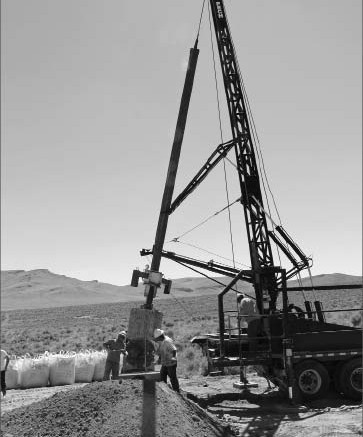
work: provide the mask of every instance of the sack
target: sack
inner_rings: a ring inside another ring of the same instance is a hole
[[[94,374],[95,366],[95,361],[92,355],[89,351],[82,351],[76,354],[75,361],[75,383],[87,382],[91,382]]]
[[[96,351],[92,352],[95,365],[93,377],[94,382],[95,381],[102,381],[103,379],[105,368],[106,361],[107,357],[107,351],[103,350],[104,351]]]
[[[26,355],[22,360],[20,376],[20,386],[24,389],[31,388],[46,387],[48,384],[50,369],[49,371],[49,367],[48,354],[32,358]]]
[[[50,370],[49,378],[51,386],[66,385],[75,383],[75,359],[76,355],[74,352],[68,353],[61,351],[60,353],[51,355],[49,358]]]
[[[20,388],[20,368],[22,363],[22,359],[15,356],[16,355],[11,355],[9,363],[7,369],[5,373],[5,380],[7,388],[8,389],[16,389]]]
[[[121,353],[120,357],[119,370],[119,374],[121,374],[122,373],[124,361],[126,362],[125,355]]]

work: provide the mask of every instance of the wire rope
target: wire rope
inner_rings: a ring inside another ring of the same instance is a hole
[[[248,113],[248,117],[251,122],[251,132],[253,136],[255,141],[257,154],[259,159],[259,166],[265,193],[266,200],[268,204],[268,208],[270,213],[270,209],[268,199],[267,192],[264,185],[266,180],[266,185],[271,196],[280,225],[282,223],[281,219],[270,184],[268,179],[263,157],[262,150],[257,130],[256,124],[254,119],[246,89],[241,72],[238,60],[236,58],[236,62],[239,75],[241,79],[241,86],[245,101],[246,109]],[[231,38],[233,48],[234,46],[232,39]]]
[[[196,40],[200,39],[199,38],[199,35],[200,31],[202,18],[204,10],[205,0],[203,0],[202,8],[200,16],[198,28]]]
[[[248,118],[251,122],[251,134],[253,138],[254,143],[256,146],[257,158],[258,158],[257,162],[264,192],[268,210],[270,215],[272,215],[269,200],[267,193],[267,188],[269,192],[280,224],[280,226],[282,222],[273,193],[268,179],[263,157],[262,150],[256,126],[251,107],[239,64],[237,57],[236,60],[236,64],[239,75],[241,82],[241,86],[243,95],[245,102],[246,111],[248,115]],[[277,255],[281,266],[281,261],[280,250],[276,245]],[[231,36],[231,44],[235,52],[235,47]],[[273,228],[272,230],[273,234],[275,232]],[[228,19],[226,16],[227,21],[228,23]]]
[[[170,294],[175,300],[183,309],[189,316],[189,317],[194,318],[195,316],[184,304],[183,305],[179,299],[177,299],[177,298],[171,291]]]
[[[201,247],[190,243],[174,240],[170,241],[173,242],[178,243],[189,246],[202,251],[211,255],[213,255],[226,260],[229,261],[234,261],[231,259],[223,256],[207,250]],[[246,267],[250,269],[251,267],[247,265],[237,261],[236,263],[242,266]],[[234,267],[235,269],[235,264]]]
[[[218,111],[219,127],[220,133],[221,143],[223,143],[223,133],[221,119],[220,103],[218,87],[216,68],[215,55],[212,32],[211,15],[210,6],[208,2],[209,19],[210,39],[211,43],[212,55],[214,74],[215,87],[216,91],[217,107]]]
[[[249,101],[248,96],[241,71],[238,59],[235,58],[237,70],[241,81],[241,88],[245,102],[245,106],[247,111],[248,118],[251,122],[251,133],[254,139],[254,143],[256,144],[256,148],[257,154],[262,164],[263,172],[259,164],[260,172],[261,176],[265,176],[261,178],[264,188],[266,200],[268,201],[267,193],[264,184],[264,178],[266,179],[266,183],[274,203],[277,214],[281,223],[280,217],[269,182],[267,177],[267,173],[265,167],[261,148],[256,126],[251,108]],[[230,36],[231,44],[235,53],[236,51],[231,34]],[[226,20],[230,28],[227,16],[226,15]]]
[[[194,268],[180,261],[175,260],[175,262],[176,262],[193,271],[199,274],[216,283],[224,287],[226,286],[225,284],[221,282]],[[250,295],[245,292],[243,294],[249,297],[254,300],[256,300],[256,298],[255,297]],[[238,292],[236,289],[232,288],[230,289],[237,292]]]
[[[182,234],[180,236],[176,237],[169,241],[168,242],[168,243],[177,241],[178,240],[191,232],[199,227],[203,225],[211,219],[219,214],[225,210],[229,208],[234,204],[240,201],[240,198],[236,199],[236,200],[224,207],[220,210],[214,213],[205,219],[201,222],[194,226],[190,229],[186,231]]]

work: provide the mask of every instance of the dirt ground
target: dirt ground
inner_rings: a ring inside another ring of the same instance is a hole
[[[163,383],[156,383],[155,392],[156,405],[154,410],[152,400],[152,385],[147,388],[141,380],[125,380],[121,385],[115,382],[96,383],[22,390],[9,390],[7,396],[1,400],[1,437],[11,437],[82,436],[87,437],[110,436],[156,436],[160,437],[187,436],[192,437],[234,436],[319,437],[362,436],[362,411],[361,404],[343,398],[331,393],[326,398],[294,408],[276,389],[269,389],[266,381],[256,375],[251,374],[248,381],[259,385],[245,390],[232,386],[240,381],[238,376],[211,376],[192,379],[180,379],[182,395],[176,394]],[[155,422],[155,427],[150,426]]]
[[[233,383],[239,383],[239,377],[234,376],[214,377],[206,377],[199,381],[189,381],[185,380],[182,386],[188,397],[197,402],[224,423],[228,424],[235,435],[240,436],[312,437],[362,436],[362,404],[345,399],[334,392],[329,393],[326,398],[296,406],[292,406],[288,400],[275,388],[269,389],[268,385],[266,380],[254,374],[248,374],[249,383],[259,385],[245,390],[233,387]]]

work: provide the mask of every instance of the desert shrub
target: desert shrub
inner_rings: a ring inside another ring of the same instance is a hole
[[[57,352],[61,350],[76,351],[80,349],[101,350],[103,341],[114,338],[116,333],[123,329],[127,329],[130,310],[136,306],[134,302],[77,306],[64,308],[52,308],[33,310],[21,310],[1,312],[2,321],[6,321],[2,327],[1,336],[2,347],[12,354],[23,355],[27,353],[34,354],[46,351]],[[191,374],[200,375],[209,367],[198,346],[193,347],[190,342],[193,337],[201,334],[217,332],[218,324],[217,296],[191,297],[179,299],[184,305],[176,305],[172,299],[156,300],[157,309],[164,314],[166,334],[173,338],[178,350],[178,374],[184,373],[186,377]],[[327,313],[327,321],[356,326],[359,320],[351,311],[341,313]],[[341,293],[334,293],[330,291],[318,297],[323,301],[325,310],[341,308]],[[361,307],[361,291],[352,290],[344,301],[344,308],[356,308]],[[235,299],[228,304],[228,295],[226,295],[225,310],[229,306],[235,305]],[[296,295],[295,303],[299,306],[303,306]]]
[[[174,334],[173,330],[168,329],[168,330],[165,331],[165,334],[169,337],[173,339],[174,338]]]
[[[208,370],[208,365],[206,357],[202,353],[201,349],[195,345],[187,345],[184,350],[178,353],[178,372],[180,376],[186,377],[190,377],[199,375],[203,374],[207,374]]]
[[[188,347],[185,352],[184,355],[185,358],[190,361],[193,361],[195,356],[195,352],[193,347]]]

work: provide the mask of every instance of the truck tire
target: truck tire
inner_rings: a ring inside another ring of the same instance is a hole
[[[306,360],[294,366],[295,377],[297,386],[303,398],[310,400],[321,398],[328,390],[330,383],[330,376],[325,366],[320,362],[313,360]]]
[[[362,386],[362,358],[357,357],[345,363],[341,368],[339,379],[339,386],[341,390],[345,396],[351,399],[358,400],[362,400],[362,393],[363,395]]]

